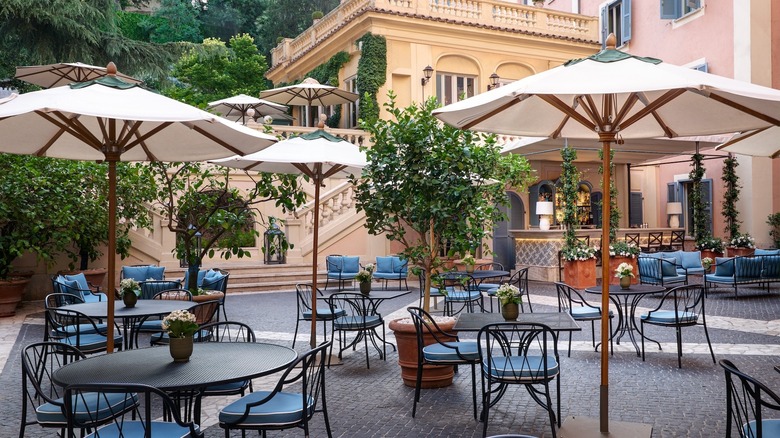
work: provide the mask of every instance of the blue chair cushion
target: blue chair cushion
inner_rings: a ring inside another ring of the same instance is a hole
[[[676,322],[675,317],[676,312],[679,316],[679,320],[684,323],[688,322],[689,323],[696,322],[698,318],[698,314],[691,312],[660,311],[656,311],[649,314],[643,314],[639,317],[644,321],[666,324],[671,324]]]
[[[206,274],[201,284],[205,288],[211,290],[217,290],[221,291],[225,289],[223,283],[227,276],[217,271],[209,271],[214,273],[212,275]]]
[[[164,280],[164,275],[165,267],[161,266],[148,266],[147,274],[147,278],[145,280],[153,279],[154,280]]]
[[[103,335],[95,333],[82,333],[79,335],[74,335],[58,339],[58,341],[72,346],[77,348],[86,354],[87,353],[98,351],[106,349],[107,337]],[[117,346],[122,344],[123,338],[119,333],[114,336],[114,344]]]
[[[211,393],[218,392],[220,393],[225,392],[240,392],[242,389],[247,388],[249,384],[249,380],[240,381],[222,384],[206,386],[205,391],[206,393],[213,392]]]
[[[375,274],[380,273],[389,274],[393,273],[393,256],[377,256],[376,259],[376,269]]]
[[[477,342],[471,341],[462,341],[460,342],[446,342],[445,345],[438,343],[431,344],[423,348],[423,355],[426,361],[433,362],[441,361],[448,362],[468,360],[474,361],[479,359],[479,352]]]
[[[722,277],[733,277],[735,270],[735,264],[733,258],[717,257],[715,259],[715,276]]]
[[[763,256],[763,271],[762,276],[776,279],[780,277],[780,255],[773,255],[771,256]]]
[[[353,279],[357,276],[357,272],[350,272],[352,273],[344,272],[328,272],[327,277],[331,279],[340,279],[345,280]]]
[[[677,274],[679,275],[692,274],[703,274],[705,271],[703,267],[703,266],[699,268],[687,268],[687,271],[681,268],[677,268]]]
[[[352,329],[369,328],[378,326],[383,323],[378,315],[370,315],[368,316],[344,316],[337,318],[334,322],[335,329],[345,329],[347,330]]]
[[[347,313],[342,309],[336,308],[334,312],[330,312],[332,311],[328,308],[323,309],[319,308],[317,310],[317,319],[321,319],[326,320],[334,319],[334,314],[335,312],[335,317],[343,316]],[[311,310],[302,312],[304,319],[311,320],[312,316]]]
[[[757,279],[761,277],[762,269],[762,257],[739,257],[735,259],[735,273],[737,277],[737,281]]]
[[[676,265],[682,266],[683,251],[679,250],[675,251],[672,251],[662,252],[662,258],[669,259]]]
[[[548,378],[556,376],[559,371],[559,366],[554,356],[547,355],[547,369],[545,370],[542,356],[523,356],[493,357],[490,372],[493,377],[504,379],[522,380],[527,379],[544,379],[546,374]],[[487,363],[483,363],[483,370],[487,372]]]
[[[339,272],[343,270],[343,256],[326,256],[326,263],[328,272]]]
[[[400,257],[394,256],[392,258],[392,272],[400,274],[402,273],[406,273],[407,269],[408,261],[404,260],[403,261]]]
[[[97,324],[87,324],[71,325],[58,327],[52,330],[52,334],[57,338],[62,337],[74,336],[78,333],[87,334],[105,333],[107,329],[107,325],[103,323]]]
[[[398,273],[390,272],[374,272],[372,277],[379,279],[398,280],[402,274]]]
[[[64,279],[70,281],[76,281],[78,285],[77,289],[81,289],[82,291],[86,291],[90,290],[90,288],[86,278],[83,273],[80,273],[72,275],[63,275]]]
[[[134,330],[141,332],[162,332],[162,320],[147,320],[136,326]]]
[[[224,407],[219,414],[219,422],[229,424],[255,425],[270,424],[284,424],[295,423],[302,420],[304,415],[303,409],[302,394],[279,392],[265,403],[251,408],[249,415],[241,423],[237,423],[245,413],[247,404],[259,401],[269,396],[272,392],[266,391],[258,391],[247,395]],[[310,398],[306,410],[312,411],[315,402]]]
[[[718,283],[722,283],[733,284],[735,280],[733,276],[720,276],[713,274],[706,274],[705,277],[705,281],[709,282]]]
[[[763,255],[761,256],[770,255],[780,255],[780,249],[755,249],[754,254],[755,255]]]
[[[490,295],[494,295],[497,291],[497,289],[501,286],[500,284],[492,283],[481,283],[477,288],[481,291],[486,292]]]
[[[667,284],[670,283],[676,283],[683,282],[687,279],[685,275],[677,274],[675,271],[675,274],[670,276],[663,276],[662,279],[663,283]]]
[[[208,271],[206,270],[200,270],[198,271],[197,282],[197,286],[200,287],[202,286],[206,275]],[[183,283],[183,287],[187,289],[189,282],[189,271],[185,271],[185,273]]]
[[[762,436],[767,437],[776,437],[780,436],[780,419],[765,419],[761,421],[762,427]],[[756,421],[752,420],[742,426],[745,432],[744,436],[751,437],[757,437]]]
[[[138,402],[136,393],[129,399],[126,394],[116,393],[82,393],[78,396],[74,396],[72,401],[77,420],[84,423],[110,419],[112,415],[111,413],[122,411],[133,406]],[[64,414],[64,406],[65,400],[60,398],[55,400],[56,403],[45,403],[36,408],[36,418],[41,425],[67,425],[67,420]]]
[[[343,256],[342,274],[357,274],[360,270],[360,261],[358,256]]]
[[[570,312],[572,318],[577,319],[596,319],[601,317],[600,307],[595,309],[590,307],[581,306],[579,307],[571,307]]]
[[[94,433],[86,436],[86,438],[91,438],[95,437],[104,438],[137,437],[141,437],[145,436],[144,423],[137,421],[126,420],[121,423],[121,432],[118,425],[113,423],[100,428]],[[154,437],[177,438],[184,438],[192,436],[189,427],[180,426],[174,422],[152,421],[151,426],[150,436]],[[200,432],[200,427],[196,424],[193,429]]]
[[[131,278],[137,281],[144,281],[148,279],[147,273],[149,266],[122,266],[122,278]]]
[[[672,277],[677,276],[676,263],[676,258],[672,257],[663,257],[662,261],[663,260],[667,260],[661,262],[661,269],[663,277]]]
[[[701,251],[680,251],[681,257],[680,263],[684,268],[688,269],[690,274],[691,269],[701,269],[703,272],[703,267],[701,261]]]
[[[478,291],[471,291],[453,290],[448,287],[446,292],[445,301],[457,302],[468,301],[473,301],[481,298],[481,292],[477,290]]]

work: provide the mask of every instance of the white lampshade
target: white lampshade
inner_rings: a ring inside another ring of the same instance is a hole
[[[536,214],[539,215],[552,215],[554,212],[553,206],[553,202],[545,201],[541,202],[537,202],[536,205]]]
[[[671,202],[667,203],[666,213],[669,214],[681,214],[682,212],[682,204],[679,202]]]

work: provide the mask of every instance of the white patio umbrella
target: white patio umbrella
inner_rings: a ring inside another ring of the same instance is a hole
[[[107,284],[110,297],[115,287],[116,251],[115,231],[116,223],[116,162],[121,161],[202,161],[234,155],[251,153],[273,144],[275,138],[218,117],[194,107],[149,91],[137,85],[127,83],[115,77],[116,67],[111,63],[108,67],[108,76],[93,81],[19,95],[0,105],[0,152],[71,159],[108,162],[109,197],[108,264],[109,274]],[[108,299],[108,352],[113,351],[113,319],[114,299]]]
[[[333,86],[320,84],[316,79],[310,78],[306,78],[301,83],[293,85],[262,91],[259,98],[287,105],[316,106],[326,106],[343,104],[356,101],[359,97],[359,95]]]
[[[320,129],[313,132],[281,141],[259,152],[241,157],[235,157],[211,161],[220,165],[247,170],[263,172],[307,175],[315,186],[314,203],[314,222],[312,252],[312,314],[310,346],[316,347],[316,313],[317,301],[316,296],[318,252],[319,210],[320,188],[324,179],[339,176],[345,177],[359,173],[367,163],[365,154],[357,146]]]
[[[737,154],[762,157],[776,158],[780,156],[780,128],[776,127],[770,127],[736,134],[729,140],[717,146],[715,149]]]
[[[436,110],[436,116],[448,124],[465,129],[523,136],[560,137],[578,139],[597,139],[602,143],[604,172],[603,185],[609,187],[610,173],[608,162],[612,144],[622,139],[690,136],[719,134],[780,125],[780,91],[665,63],[657,59],[634,56],[615,50],[615,37],[611,34],[606,41],[607,48],[588,58],[572,60],[560,66]],[[604,434],[609,431],[608,410],[608,350],[601,348],[600,429]],[[602,246],[609,242],[609,202],[604,202]],[[608,312],[602,312],[601,346],[608,345]],[[602,309],[609,306],[608,281],[602,281]],[[609,262],[603,260],[602,279],[609,278]]]
[[[101,67],[78,62],[74,63],[58,63],[45,65],[29,66],[21,66],[16,68],[15,78],[46,88],[52,88],[66,85],[76,82],[84,82],[100,78],[108,74],[105,67]],[[118,72],[114,75],[126,82],[133,83],[140,83],[143,81],[121,73]]]
[[[244,94],[241,94],[208,103],[208,110],[219,113],[223,117],[233,121],[241,121],[242,124],[246,124],[247,111],[251,108],[254,112],[254,116],[263,116],[270,115],[276,118],[288,118],[287,113],[287,106],[249,96]]]

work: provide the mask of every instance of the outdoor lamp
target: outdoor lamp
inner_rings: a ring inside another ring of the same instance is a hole
[[[421,85],[424,86],[428,83],[432,76],[433,72],[433,68],[429,65],[423,69],[424,78],[421,78]]]
[[[539,215],[539,226],[540,230],[550,230],[550,216],[554,214],[553,202],[548,201],[536,202],[536,214]]]
[[[492,89],[497,88],[499,85],[500,77],[494,71],[489,77],[490,83],[487,87],[488,91]]]
[[[682,212],[682,206],[681,202],[668,202],[667,205],[666,212],[669,217],[669,224],[670,228],[679,228],[680,226],[678,214],[679,216]]]

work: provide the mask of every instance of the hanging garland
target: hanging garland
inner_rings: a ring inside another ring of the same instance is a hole
[[[603,187],[603,180],[602,183],[602,192],[608,192],[609,196],[610,215],[609,220],[610,227],[609,242],[611,244],[617,242],[617,230],[619,226],[619,221],[622,215],[617,205],[618,192],[615,181],[614,149],[610,149],[609,165],[610,167],[610,176],[611,176],[608,190]],[[602,176],[604,171],[602,163],[599,167],[598,173]],[[599,150],[599,158],[603,164],[603,151],[604,150]],[[603,213],[604,197],[602,197],[601,205]]]
[[[572,248],[578,245],[575,228],[577,212],[576,205],[578,185],[580,177],[580,173],[574,164],[577,157],[577,153],[575,149],[567,146],[561,150],[562,162],[561,166],[562,170],[560,181],[563,198],[563,206],[564,210],[563,223],[565,227],[564,236],[564,246],[568,248]]]
[[[725,220],[725,226],[724,231],[728,234],[729,241],[740,235],[740,222],[738,218],[739,214],[735,203],[739,200],[740,189],[739,178],[736,173],[736,168],[739,164],[737,160],[732,155],[724,160],[723,173],[721,178],[725,185],[725,189],[724,199],[722,205],[722,214]]]
[[[361,56],[358,62],[356,85],[361,95],[359,103],[359,111],[361,119],[371,124],[379,119],[379,107],[377,99],[378,90],[386,83],[387,59],[387,47],[385,37],[368,32],[356,41],[361,45]]]
[[[693,217],[694,237],[697,244],[702,243],[711,236],[706,228],[707,222],[707,218],[704,211],[704,203],[701,192],[702,188],[702,180],[705,172],[702,165],[704,156],[701,154],[697,153],[692,156],[692,164],[693,170],[689,173],[689,177],[692,181],[692,189],[689,194],[690,199],[693,212]]]

